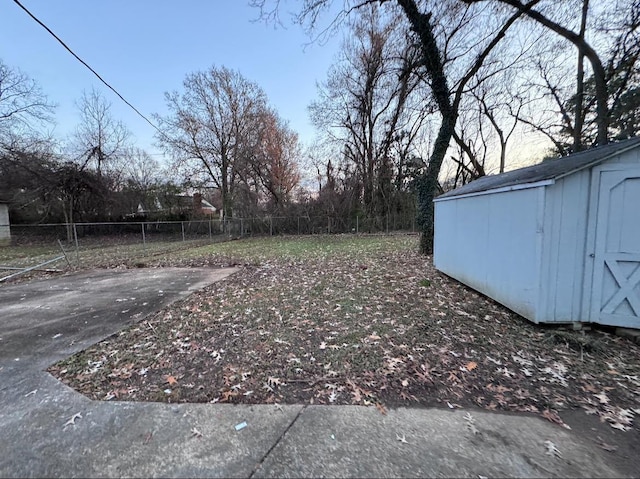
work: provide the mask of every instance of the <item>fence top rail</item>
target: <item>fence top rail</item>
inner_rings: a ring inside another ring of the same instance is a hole
[[[149,221],[139,222],[141,221],[133,222],[134,221],[126,222],[97,222],[75,223],[40,223],[36,224],[22,223],[14,223],[10,225],[13,227],[53,227],[57,226],[61,227],[72,226],[84,226],[117,225],[125,225],[168,224],[197,223],[207,223],[211,220],[184,220],[185,221]],[[218,220],[212,220],[213,221],[220,221]]]
[[[102,222],[54,223],[15,223],[8,225],[0,225],[1,226],[24,227],[56,227],[79,226],[99,226],[122,225],[145,225],[197,223],[244,221],[252,220],[257,221],[282,220],[295,220],[299,219],[312,220],[316,219],[325,220],[329,219],[336,220],[373,220],[387,218],[413,218],[414,213],[406,214],[374,215],[357,215],[354,217],[349,216],[323,215],[315,215],[273,216],[235,217],[220,219],[212,219],[173,221],[164,220],[142,221],[124,221]]]

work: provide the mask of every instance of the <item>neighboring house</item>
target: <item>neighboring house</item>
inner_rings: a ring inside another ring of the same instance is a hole
[[[640,328],[640,138],[633,138],[502,174],[484,177],[438,197],[435,201],[434,265],[439,270],[490,297],[532,321],[546,323],[590,322],[623,327]]]
[[[222,213],[208,201],[202,197],[202,194],[196,192],[193,196],[193,209],[194,213],[201,215],[205,215],[212,218],[217,213]]]
[[[175,195],[153,198],[153,205],[149,207],[142,203],[138,203],[136,212],[126,215],[129,217],[145,217],[149,215],[165,215],[169,216],[180,215],[184,215],[195,219],[205,217],[211,219],[215,216],[220,215],[221,211],[208,201],[202,197],[201,193],[195,193],[192,195]]]
[[[0,246],[8,246],[11,241],[10,225],[9,214],[9,204],[1,200],[0,201]]]

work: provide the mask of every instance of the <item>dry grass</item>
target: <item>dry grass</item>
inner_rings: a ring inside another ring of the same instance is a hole
[[[95,399],[146,400],[176,402],[375,404],[381,407],[416,404],[455,407],[472,405],[491,410],[527,411],[562,424],[557,412],[577,406],[622,430],[632,427],[634,415],[640,414],[640,348],[628,340],[599,331],[585,332],[562,331],[535,325],[434,270],[429,259],[417,254],[417,236],[323,236],[242,240],[150,257],[144,262],[148,267],[242,264],[241,272],[209,287],[114,336],[52,367],[50,371],[64,382]]]

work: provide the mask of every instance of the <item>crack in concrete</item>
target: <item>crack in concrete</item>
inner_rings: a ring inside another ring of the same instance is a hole
[[[249,479],[253,478],[256,473],[261,467],[265,461],[276,447],[282,440],[291,428],[296,422],[306,408],[308,406],[304,404],[291,422],[275,442],[267,451],[256,465],[253,470],[251,474],[249,475]]]

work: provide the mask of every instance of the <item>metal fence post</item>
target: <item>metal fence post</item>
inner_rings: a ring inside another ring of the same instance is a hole
[[[356,234],[360,233],[359,232],[359,215],[357,215],[356,218]]]
[[[184,223],[185,222],[181,221],[182,240],[184,243],[185,239],[185,234]]]
[[[241,226],[240,231],[240,237],[244,237],[244,219],[242,218],[240,218],[240,222]]]
[[[145,230],[145,226],[144,222],[141,222],[141,227],[143,243],[143,247],[146,248],[146,239]]]
[[[74,239],[76,251],[76,258],[78,266],[80,265],[79,252],[79,246],[77,232],[76,224],[74,222],[73,225]]]
[[[211,218],[208,222],[209,238],[211,241],[212,237],[212,220]]]

